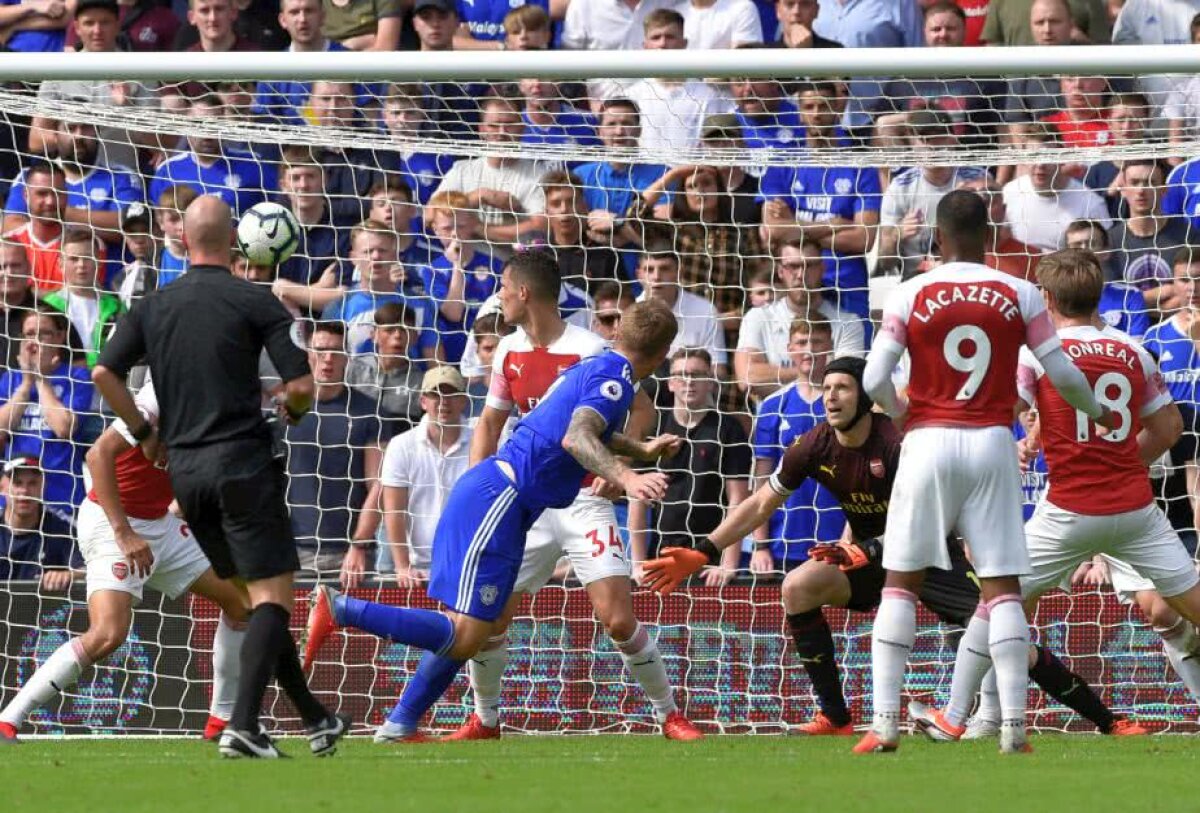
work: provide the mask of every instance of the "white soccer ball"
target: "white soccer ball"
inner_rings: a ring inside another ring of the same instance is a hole
[[[277,266],[292,256],[299,246],[301,227],[292,212],[284,206],[275,203],[263,202],[255,205],[242,214],[237,227],[237,241],[243,254],[251,264]]]

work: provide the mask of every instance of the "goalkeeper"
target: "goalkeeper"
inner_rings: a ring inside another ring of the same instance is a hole
[[[820,711],[798,731],[810,735],[853,735],[853,725],[842,690],[831,630],[822,612],[822,606],[843,607],[862,613],[876,609],[882,597],[885,573],[881,563],[883,534],[890,496],[901,452],[901,435],[888,416],[872,411],[872,403],[861,384],[865,360],[844,356],[829,363],[823,377],[823,401],[827,420],[799,437],[786,452],[776,473],[749,499],[736,506],[710,537],[694,549],[667,548],[661,558],[644,563],[647,584],[660,593],[668,593],[691,574],[719,561],[721,550],[737,543],[768,519],[810,475],[836,496],[847,519],[847,533],[839,543],[813,546],[809,561],[786,576],[782,591],[787,620],[800,660],[810,678]],[[945,623],[965,628],[979,602],[979,590],[959,539],[947,539],[952,565],[951,571],[929,568],[920,600]],[[1051,696],[1103,728],[1111,728],[1113,717],[1093,691],[1049,651],[1041,647],[1030,676]]]

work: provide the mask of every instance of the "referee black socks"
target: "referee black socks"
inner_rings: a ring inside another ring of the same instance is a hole
[[[835,725],[840,727],[851,723],[851,716],[846,706],[840,679],[832,633],[820,608],[787,615],[787,622],[795,644],[798,658],[808,674],[822,712]]]
[[[232,728],[253,733],[258,732],[258,720],[266,689],[273,677],[293,702],[306,724],[316,723],[328,717],[328,712],[312,695],[304,678],[289,628],[290,613],[281,605],[273,603],[263,603],[252,609],[241,653],[241,672],[236,703],[230,723]]]

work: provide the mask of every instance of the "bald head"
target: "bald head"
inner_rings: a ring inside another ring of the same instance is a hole
[[[195,199],[186,209],[184,217],[184,240],[189,252],[190,265],[219,265],[227,268],[231,265],[232,211],[224,201],[214,195],[204,195]]]

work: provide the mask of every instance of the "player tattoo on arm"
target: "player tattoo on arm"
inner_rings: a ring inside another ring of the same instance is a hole
[[[622,453],[620,449],[615,447],[611,449],[601,441],[601,436],[606,428],[605,421],[600,414],[589,408],[580,408],[574,412],[562,443],[563,447],[585,468],[597,475],[612,482],[620,482],[631,469],[614,455],[614,451]],[[620,436],[614,435],[613,440]]]

